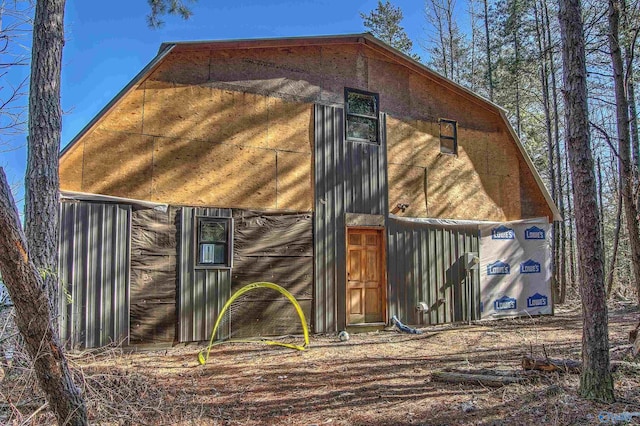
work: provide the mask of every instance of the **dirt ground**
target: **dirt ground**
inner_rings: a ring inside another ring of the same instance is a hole
[[[214,347],[207,366],[200,366],[195,355],[202,346],[193,345],[127,354],[115,349],[94,353],[73,354],[70,360],[89,402],[91,422],[96,424],[205,425],[525,425],[537,424],[572,425],[621,423],[625,413],[638,414],[625,424],[640,424],[640,371],[620,368],[614,373],[617,403],[603,404],[585,401],[577,396],[579,376],[575,374],[544,373],[527,379],[524,383],[492,388],[474,384],[457,384],[432,381],[431,372],[445,370],[491,370],[508,374],[521,374],[522,355],[542,357],[580,359],[582,317],[578,309],[560,308],[554,317],[501,320],[470,325],[422,328],[423,334],[413,335],[390,331],[355,334],[345,343],[333,336],[312,336],[310,348],[303,352],[258,344],[227,344]],[[33,378],[17,380],[7,376],[0,386],[3,402],[0,421],[15,424],[49,424],[54,418],[44,410],[33,413],[43,402],[28,391],[33,387]],[[640,311],[627,305],[617,305],[610,310],[611,359],[631,361],[627,334],[640,319]]]

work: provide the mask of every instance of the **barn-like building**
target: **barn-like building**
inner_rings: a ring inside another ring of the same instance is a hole
[[[129,344],[205,341],[223,305],[238,288],[255,281],[272,281],[290,290],[302,307],[314,333],[385,326],[394,315],[412,326],[465,321],[504,315],[551,313],[549,222],[561,218],[534,167],[500,107],[432,71],[368,34],[313,37],[164,43],[153,60],[65,147],[60,156],[61,206],[60,278],[69,300],[61,306],[63,334],[72,346],[93,347],[119,340]],[[234,335],[282,334],[299,332],[300,322],[281,317],[283,300],[276,295],[272,298],[246,299],[239,308],[242,312],[230,326]]]

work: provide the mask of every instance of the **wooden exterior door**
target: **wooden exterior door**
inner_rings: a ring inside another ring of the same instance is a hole
[[[386,289],[384,275],[384,259],[383,230],[377,229],[349,228],[347,232],[347,293],[346,297],[347,305],[347,325],[385,322],[386,308]]]

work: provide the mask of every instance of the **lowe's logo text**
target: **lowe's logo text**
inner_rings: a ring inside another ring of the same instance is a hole
[[[545,231],[542,229],[535,226],[532,227],[525,230],[525,239],[528,240],[544,240],[545,238]]]
[[[506,263],[499,260],[495,262],[487,265],[487,275],[506,275],[510,274],[510,264]]]
[[[517,308],[517,300],[513,298],[511,298],[505,295],[505,296],[501,297],[501,298],[494,301],[494,308],[496,311],[513,310]]]
[[[520,272],[523,274],[531,274],[540,273],[541,271],[541,267],[540,263],[534,261],[534,260],[530,259],[520,264]]]
[[[548,306],[548,298],[547,296],[537,293],[532,296],[528,298],[527,299],[527,307],[529,308],[542,307]]]
[[[512,240],[515,238],[515,234],[514,230],[503,225],[500,226],[492,229],[492,239],[495,240]]]

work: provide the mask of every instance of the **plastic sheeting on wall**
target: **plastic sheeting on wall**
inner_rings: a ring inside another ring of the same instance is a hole
[[[530,315],[547,315],[553,313],[552,306],[550,231],[551,227],[546,218],[540,218],[516,222],[483,224],[479,225],[481,239],[480,244],[481,307],[481,319]]]

